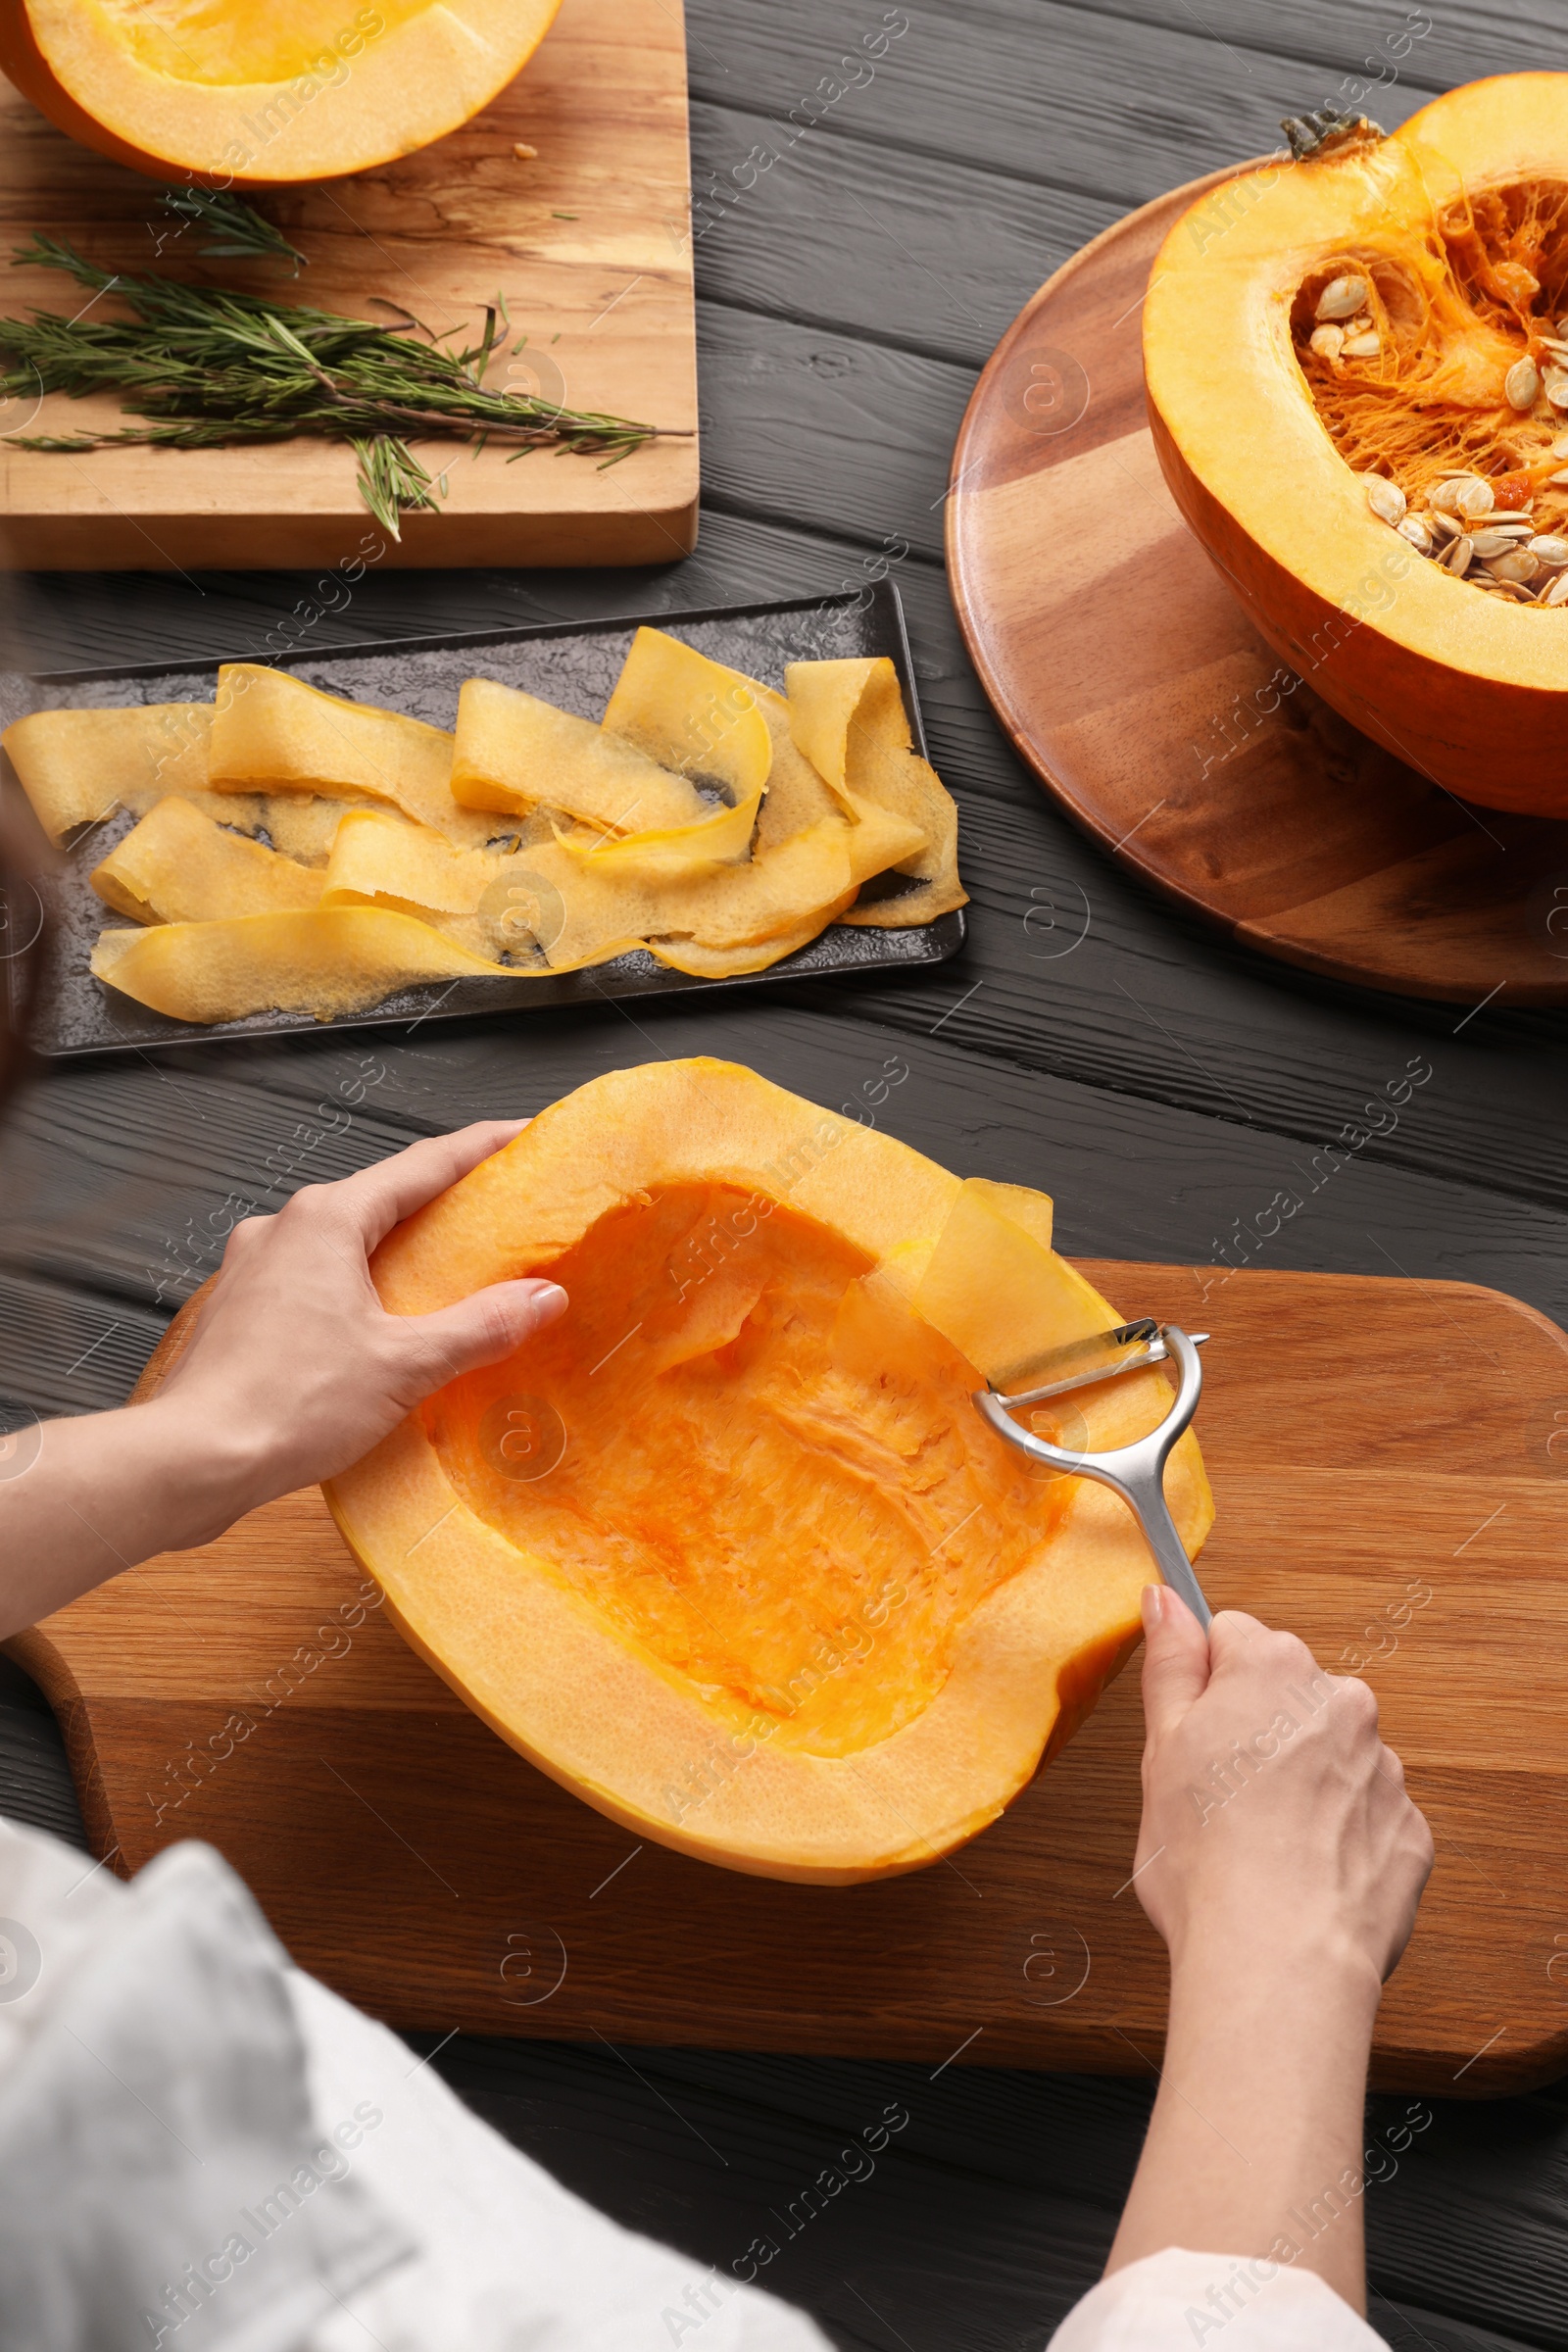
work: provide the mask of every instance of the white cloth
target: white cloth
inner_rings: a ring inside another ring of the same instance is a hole
[[[1051,2340],[1047,2352],[1189,2352],[1192,2346],[1221,2347],[1223,2352],[1388,2352],[1388,2346],[1317,2274],[1263,2260],[1170,2248],[1121,2269],[1102,2281],[1074,2307]]]
[[[485,2126],[396,2037],[290,1965],[242,1884],[209,1847],[171,1847],[127,1887],[49,1837],[0,1825],[0,2352],[364,2352],[368,2341],[388,2352],[660,2352],[701,2336],[700,2352],[828,2352],[813,2324],[769,2296],[613,2225]],[[1155,2352],[1223,2340],[1223,2352],[1379,2352],[1384,2342],[1315,2275],[1265,2262],[1171,2250],[1127,2267],[1092,2289],[1052,2338],[1052,2352]]]
[[[812,2323],[760,2291],[616,2227],[475,2118],[402,2042],[290,1965],[242,1884],[212,1849],[188,1843],[167,1850],[127,1887],[52,1838],[0,1825],[0,2352],[661,2352],[700,2335],[700,2352],[827,2352]]]
[[[699,2352],[829,2352],[815,2325],[774,2298],[619,2227],[563,2186],[472,2114],[403,2042],[308,1976],[291,1971],[290,1991],[309,2051],[312,2087],[318,2116],[358,2113],[367,2102],[385,2117],[356,2154],[358,2175],[399,2221],[425,2241],[423,2258],[344,2299],[344,2311],[311,2333],[308,2352],[365,2352],[376,2341],[390,2352],[667,2352],[672,2343]]]
[[[192,2352],[291,2352],[306,2328],[340,2296],[412,2252],[412,2240],[357,2181],[344,2178],[322,2195],[322,2181],[340,2169],[310,2113],[305,2050],[285,1984],[286,1959],[243,1886],[208,1848],[172,1847],[126,1887],[55,1839],[0,1825],[0,2346],[6,2352],[112,2352],[176,2343]]]

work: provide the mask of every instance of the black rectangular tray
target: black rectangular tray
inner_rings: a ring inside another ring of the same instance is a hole
[[[674,971],[641,949],[586,971],[407,987],[370,1011],[324,1024],[308,1015],[270,1011],[213,1025],[192,1025],[161,1014],[102,985],[88,970],[89,950],[111,912],[89,888],[88,873],[133,820],[123,812],[93,827],[58,875],[43,884],[49,931],[33,989],[27,1034],[38,1054],[56,1057],[263,1034],[305,1033],[508,1013],[658,994],[736,990],[784,980],[935,964],[955,956],[965,940],[964,914],[956,909],[924,926],[884,930],[833,924],[808,946],[760,972],[716,981]],[[475,671],[533,693],[586,717],[601,717],[639,620],[617,618],[374,642],[279,657],[275,662],[312,684],[451,728],[461,682]],[[886,580],[851,594],[646,616],[702,653],[782,689],[786,662],[888,655],[897,667],[915,741],[926,746],[902,607],[896,586]],[[31,710],[212,698],[219,661],[33,674],[0,673],[0,727]],[[863,895],[898,889],[899,877],[877,877]]]

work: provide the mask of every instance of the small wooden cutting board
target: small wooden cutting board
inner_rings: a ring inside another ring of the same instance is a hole
[[[564,0],[553,27],[516,78],[466,126],[425,148],[351,177],[265,193],[257,205],[310,257],[297,278],[273,263],[200,260],[200,237],[158,207],[158,183],[75,144],[0,79],[0,247],[46,231],[105,270],[169,274],[393,324],[412,313],[443,343],[473,343],[486,304],[504,295],[514,330],[486,383],[657,425],[670,433],[616,465],[543,449],[520,459],[495,440],[478,457],[461,441],[416,442],[416,455],[447,487],[437,512],[406,514],[398,541],[375,526],[358,495],[352,450],[318,438],[202,451],[129,447],[79,454],[33,453],[0,440],[0,562],[36,568],[327,567],[316,603],[340,613],[367,565],[645,564],[677,560],[696,543],[699,473],[683,0]],[[113,397],[4,403],[5,433],[115,429],[122,420]],[[7,269],[1,309],[77,312],[81,290],[57,272]]]
[[[1142,1731],[1136,1670],[1124,1675],[1066,1750],[987,1833],[943,1863],[880,1884],[833,1890],[738,1876],[643,1842],[566,1793],[504,1744],[403,1644],[313,1490],[268,1505],[206,1549],[161,1558],[83,1598],[9,1645],[61,1714],[95,1849],[127,1873],[179,1837],[207,1838],[241,1871],[299,1962],[373,2013],[413,2028],[1125,2072],[1158,2063],[1167,1994],[1164,1953],[1131,1887]],[[1122,1307],[1212,1332],[1199,1422],[1219,1514],[1199,1567],[1210,1599],[1298,1630],[1330,1671],[1365,1673],[1436,1838],[1437,1863],[1413,1940],[1379,2015],[1374,2082],[1435,2094],[1489,2095],[1548,2081],[1568,2060],[1568,1338],[1520,1301],[1469,1285],[1088,1261],[1085,1274]]]

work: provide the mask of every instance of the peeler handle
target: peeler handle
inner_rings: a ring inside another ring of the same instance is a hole
[[[1005,1400],[991,1392],[977,1392],[973,1402],[993,1429],[1018,1450],[1066,1473],[1092,1478],[1120,1494],[1136,1514],[1163,1580],[1176,1591],[1206,1632],[1212,1616],[1171,1515],[1163,1490],[1164,1467],[1171,1449],[1192,1419],[1201,1391],[1202,1375],[1197,1347],[1187,1333],[1168,1325],[1163,1336],[1180,1375],[1179,1393],[1163,1421],[1145,1438],[1102,1454],[1073,1454],[1020,1429],[1007,1412]]]
[[[1206,1633],[1212,1615],[1179,1535],[1163,1492],[1163,1463],[1145,1476],[1123,1477],[1117,1488],[1133,1507],[1165,1583],[1176,1591]]]

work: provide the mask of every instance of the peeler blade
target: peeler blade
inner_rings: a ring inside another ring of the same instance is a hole
[[[1160,1325],[1154,1318],[1145,1317],[1022,1359],[1007,1368],[1007,1405],[1029,1404],[1166,1360],[1170,1353]],[[1209,1335],[1194,1334],[1195,1343],[1200,1343]]]

